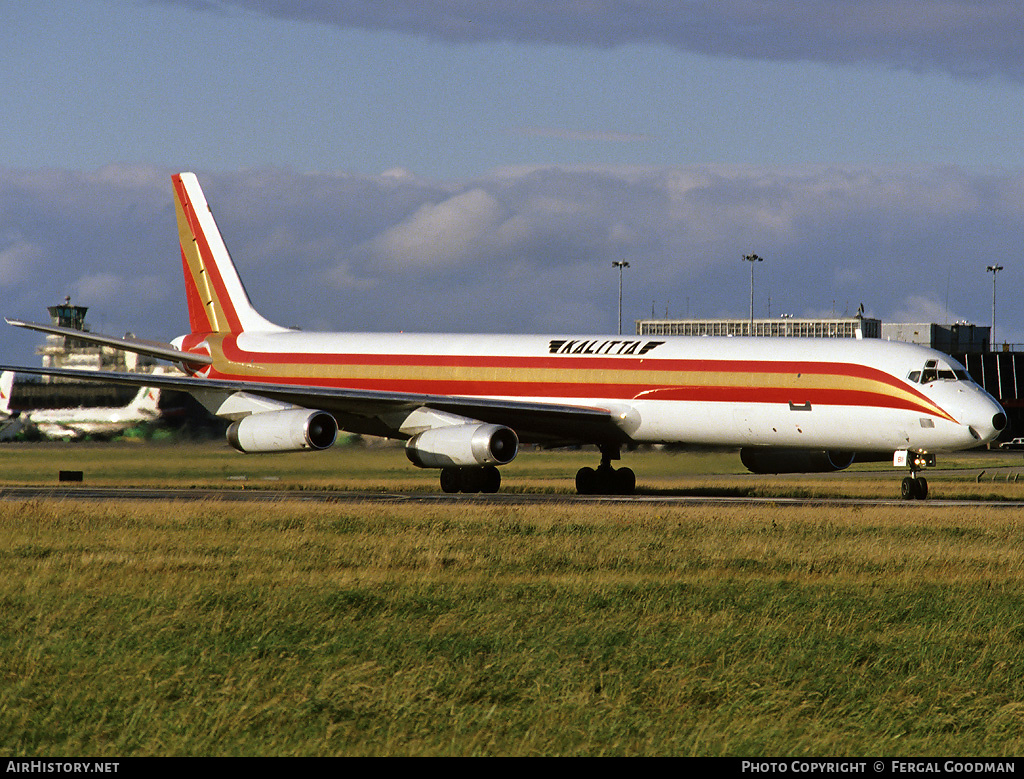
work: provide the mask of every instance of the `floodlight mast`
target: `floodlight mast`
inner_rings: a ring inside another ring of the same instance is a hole
[[[986,271],[993,274],[992,310],[991,317],[990,342],[990,350],[994,350],[995,342],[995,322],[996,300],[996,274],[1005,268],[1001,265],[990,265],[986,267]]]
[[[742,256],[742,260],[751,263],[750,292],[750,323],[748,335],[754,336],[754,264],[758,262],[762,262],[763,258],[753,253]]]
[[[613,267],[617,267],[619,271],[618,308],[618,334],[622,335],[622,273],[624,268],[630,267],[629,261],[613,261],[612,263]]]

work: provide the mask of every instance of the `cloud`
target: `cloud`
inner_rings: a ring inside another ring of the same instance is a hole
[[[129,272],[116,272],[101,271],[83,274],[70,284],[71,297],[76,301],[87,301],[92,306],[116,310],[126,300],[138,305],[160,301],[163,295],[161,288],[163,277]]]
[[[421,206],[408,218],[388,228],[368,245],[368,251],[377,256],[383,265],[399,271],[410,268],[428,268],[435,269],[461,265],[479,256],[483,248],[491,246],[493,237],[500,234],[500,227],[506,215],[500,203],[483,189],[475,188],[437,203],[427,203]]]
[[[75,300],[88,300],[93,303],[112,304],[126,292],[127,283],[124,277],[120,274],[108,272],[89,273],[76,280],[72,285],[72,295]]]
[[[954,312],[950,312],[943,302],[930,297],[912,293],[902,300],[893,311],[893,321],[916,323],[928,323],[937,322],[941,323],[958,321],[963,319]],[[984,324],[982,321],[976,324]]]
[[[833,64],[874,64],[897,68],[939,70],[957,76],[980,77],[998,74],[1017,80],[1024,78],[1024,32],[1018,3],[1007,0],[828,0],[809,7],[800,0],[780,0],[768,3],[757,0],[490,0],[395,0],[391,2],[317,0],[163,0],[177,4],[226,12],[244,10],[276,17],[359,29],[395,31],[453,43],[497,41],[596,47],[652,43],[709,56],[778,61],[812,61]]]
[[[985,324],[990,318],[991,278],[984,268],[996,258],[1007,267],[1000,277],[999,320],[1003,337],[1024,343],[1018,299],[1006,291],[1020,287],[1022,268],[1012,264],[1024,226],[1024,171],[981,174],[950,168],[892,169],[695,167],[680,168],[505,168],[469,181],[439,182],[403,175],[302,174],[277,170],[199,174],[201,182],[255,305],[271,320],[309,330],[512,332],[614,332],[618,276],[611,263],[625,258],[631,265],[624,275],[624,320],[651,316],[745,316],[749,303],[749,268],[740,257],[753,251],[766,259],[755,268],[755,312],[759,315],[844,313],[864,302],[869,314],[888,320],[953,317]],[[0,170],[0,281],[4,290],[2,314],[36,320],[68,294],[87,307],[94,329],[170,340],[187,327],[169,171],[125,167],[92,173]],[[0,349],[35,362],[32,337],[0,326]]]
[[[0,241],[0,285],[5,287],[19,283],[25,280],[26,270],[39,262],[43,256],[43,249],[38,245],[15,238],[11,238],[6,241]]]

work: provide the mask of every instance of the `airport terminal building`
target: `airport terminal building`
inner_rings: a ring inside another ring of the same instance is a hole
[[[877,319],[854,317],[827,319],[801,319],[789,317],[782,317],[777,319],[671,319],[661,319],[637,320],[635,332],[639,335],[719,336],[743,337],[752,335],[760,337],[881,338],[881,321]]]

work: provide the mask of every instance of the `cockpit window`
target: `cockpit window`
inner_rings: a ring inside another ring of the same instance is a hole
[[[955,370],[934,360],[930,360],[925,363],[924,369],[920,371],[911,371],[908,375],[908,380],[915,383],[928,384],[937,381],[959,381],[972,382],[971,376],[964,370]]]

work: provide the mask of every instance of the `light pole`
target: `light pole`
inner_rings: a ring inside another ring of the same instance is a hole
[[[995,342],[995,321],[996,299],[996,274],[1000,271],[1004,269],[1002,265],[989,265],[986,269],[987,272],[991,272],[993,276],[992,310],[990,336],[990,350],[994,350]]]
[[[752,253],[742,257],[742,260],[751,263],[750,294],[750,329],[748,335],[754,336],[754,329],[753,325],[754,317],[754,264],[758,262],[762,262],[764,259]]]
[[[622,273],[624,268],[630,267],[629,262],[627,261],[613,261],[612,263],[613,267],[617,267],[619,271],[618,311],[618,334],[622,335]]]

